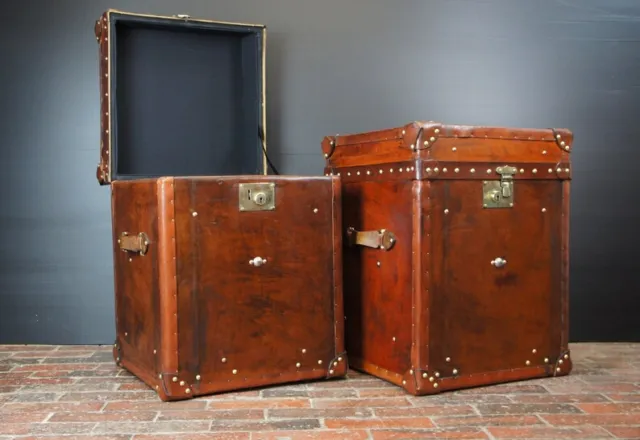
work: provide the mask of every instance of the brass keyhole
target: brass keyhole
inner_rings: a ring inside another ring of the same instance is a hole
[[[265,204],[267,200],[267,197],[265,193],[263,192],[257,192],[254,196],[254,198],[253,199],[255,204],[261,206]]]
[[[500,195],[499,191],[494,191],[491,196],[491,199],[496,203],[500,201]]]

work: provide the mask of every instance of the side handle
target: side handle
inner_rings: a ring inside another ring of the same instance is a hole
[[[380,230],[366,231],[357,231],[352,227],[347,228],[347,242],[349,246],[353,246],[358,245],[386,251],[390,250],[394,245],[396,241],[395,235],[390,231],[384,229]]]
[[[142,232],[136,235],[131,235],[127,232],[123,232],[118,240],[119,247],[122,251],[127,252],[137,253],[142,256],[146,254],[148,250],[149,244],[149,240],[146,234]]]

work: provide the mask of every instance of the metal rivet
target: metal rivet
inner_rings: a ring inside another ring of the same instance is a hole
[[[438,383],[434,383],[433,386],[435,388],[439,387],[438,386]]]
[[[430,145],[429,144],[429,142],[428,141],[424,141],[423,145],[424,144],[426,146]]]
[[[568,353],[567,355],[566,353],[564,356],[564,359],[568,359],[569,357]]]
[[[381,266],[381,262],[379,260],[377,263],[378,268],[379,267]]]
[[[532,352],[534,354],[538,351],[535,349],[533,349]]]
[[[332,139],[330,142],[330,145],[334,146],[332,145],[334,145],[334,141]]]
[[[566,145],[568,146],[565,146],[565,150],[568,151],[570,150],[570,146]]]
[[[316,208],[314,208],[313,212],[316,213],[318,212],[318,209]]]
[[[551,169],[550,167],[548,170],[549,173],[552,173],[553,171],[552,167]]]
[[[237,370],[235,369],[233,369],[232,374],[236,375],[237,374]]]
[[[454,171],[456,173],[460,172],[459,171],[459,168],[455,168]]]
[[[306,349],[303,348],[301,351],[303,354],[306,353]]]
[[[333,368],[332,370],[331,368],[329,371],[329,374],[333,374],[334,372]]]
[[[558,133],[556,136],[557,139],[560,139],[561,137],[560,133],[559,135]]]
[[[473,173],[475,173],[475,169],[473,168],[471,168],[470,172]]]
[[[434,172],[436,172],[436,173],[440,170],[437,168],[438,167],[434,168]]]
[[[492,170],[491,169],[487,169],[487,174],[491,174]]]
[[[325,152],[324,157],[327,158],[328,156],[327,152],[326,154]]]
[[[449,357],[448,356],[445,360],[446,362],[450,362],[451,358]]]
[[[428,375],[426,372],[422,374],[423,379],[424,378],[427,378],[428,376]]]
[[[547,363],[549,362],[549,359],[548,358],[544,358],[544,362]]]
[[[128,336],[128,332],[125,332],[124,335],[127,336]]]
[[[429,381],[432,382],[434,381],[434,377],[429,377]]]
[[[455,151],[453,152],[457,151],[457,147],[452,147],[452,151]]]
[[[439,372],[435,372],[434,376],[435,374],[435,377],[440,377],[440,373]]]
[[[333,363],[334,368],[335,367],[339,364],[335,361]]]
[[[546,149],[545,151],[544,149],[542,152],[543,155],[546,155],[547,153]]]
[[[526,365],[530,365],[530,361],[528,359],[525,363]]]
[[[382,168],[381,170],[380,168],[379,173],[382,174],[383,172]]]
[[[411,144],[411,148],[413,151],[416,147],[414,144]]]
[[[358,170],[357,175],[360,175],[360,171],[359,172]]]
[[[184,381],[180,381],[180,386],[184,386],[185,384],[185,382]]]
[[[442,169],[442,172],[445,173],[447,172],[447,168],[446,167]]]
[[[406,131],[404,130],[402,130],[402,135],[405,135]]]
[[[520,169],[520,173],[524,173],[526,171],[524,169]]]
[[[200,375],[196,375],[196,380],[199,380],[197,381],[201,380],[201,376]]]
[[[299,368],[300,368],[301,364],[300,363],[296,363],[296,367]]]
[[[534,168],[532,171],[532,173],[536,174],[537,173],[537,169]]]
[[[563,364],[563,360],[561,358],[558,362],[560,365]]]
[[[562,141],[561,140],[560,145],[564,147],[566,145],[564,141]]]
[[[453,369],[452,372],[454,375],[457,375],[458,371],[457,369]]]
[[[178,381],[177,377],[173,377],[172,380],[173,382],[177,382]]]
[[[322,360],[318,360],[318,364],[320,365],[324,362]]]
[[[561,368],[558,367],[556,370],[557,372],[561,372]]]
[[[432,142],[433,142],[437,139],[435,137],[431,137],[430,140]]]
[[[119,362],[120,361],[120,357],[117,357],[116,360],[117,361]]]
[[[194,217],[195,217],[199,214],[197,212],[193,212],[192,215]]]
[[[325,173],[325,176],[329,176],[329,174],[327,173]]]
[[[440,131],[437,127],[434,131],[435,134],[438,134]]]
[[[159,386],[157,384],[155,387],[156,390],[159,390]]]
[[[559,174],[562,170],[561,168],[557,168],[556,170]]]
[[[449,212],[448,208],[447,210],[446,208],[444,211],[444,214],[448,214]]]
[[[162,374],[159,374],[158,377],[160,379],[162,379]]]
[[[567,167],[564,171],[567,173],[571,172],[570,171],[569,167],[568,169]]]
[[[371,174],[369,170],[367,171],[367,175],[370,175]]]
[[[395,342],[396,341],[396,337],[392,337],[392,341]]]
[[[351,173],[349,172],[346,174],[349,176],[351,176]]]
[[[188,387],[186,390],[185,388],[185,393],[188,394],[192,393],[191,392],[191,391]]]
[[[410,371],[411,376],[412,374],[413,376],[414,371],[412,368]]]
[[[227,361],[227,359],[226,358],[222,358],[221,361],[222,363],[226,363]]]
[[[402,383],[404,385],[406,385],[406,380],[403,380]]]
[[[342,357],[338,357],[338,362],[341,362],[343,360]]]
[[[426,168],[426,172],[429,173],[431,172],[431,168]]]
[[[394,171],[392,167],[389,172],[392,173],[394,173],[392,172]]]

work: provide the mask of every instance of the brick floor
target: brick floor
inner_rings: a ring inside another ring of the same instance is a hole
[[[232,393],[180,402],[163,403],[137,379],[114,365],[109,347],[77,346],[0,346],[0,439],[121,440],[165,439],[200,440],[370,439],[374,440],[448,438],[475,439],[602,439],[615,438],[640,439],[640,344],[572,344],[574,372],[568,377],[534,380],[421,397],[411,397],[395,386],[352,371],[347,380],[321,382]]]

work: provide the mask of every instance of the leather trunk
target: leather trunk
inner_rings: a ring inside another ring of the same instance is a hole
[[[112,182],[116,322],[117,338],[113,352],[117,362],[156,390],[163,400],[183,399],[200,395],[281,383],[345,376],[348,361],[344,353],[341,255],[340,182],[336,177],[244,176],[220,177],[173,177]]]
[[[176,400],[226,391],[346,375],[347,367],[343,337],[341,199],[339,177],[267,176],[264,76],[266,27],[262,26],[201,20],[185,16],[161,17],[108,10],[94,23],[100,54],[101,130],[100,160],[96,175],[99,185],[110,185],[114,264],[116,335],[113,353],[116,362],[156,390],[162,400]]]
[[[573,369],[568,346],[569,204],[573,134],[567,129],[535,129],[448,125],[435,122],[415,122],[392,129],[323,138],[327,176],[340,176],[342,182],[345,291],[345,342],[351,367],[392,382],[417,395],[525,379],[568,374]]]

